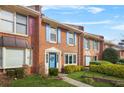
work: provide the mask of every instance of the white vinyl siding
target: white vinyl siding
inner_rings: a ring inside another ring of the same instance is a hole
[[[27,18],[29,17],[22,15],[18,14],[15,12],[11,12],[4,10],[0,10],[0,31],[6,33],[16,34],[23,35],[27,35],[28,31],[27,29],[28,25],[28,19]]]
[[[13,68],[22,67],[22,65],[23,65],[25,60],[24,59],[25,54],[24,56],[24,50],[20,49],[6,49],[6,53],[5,66],[7,68]]]
[[[75,53],[66,53],[65,55],[64,53],[64,58],[65,62],[63,62],[67,65],[68,64],[73,64],[71,65],[76,64],[77,64],[77,54]]]
[[[25,53],[26,59],[25,65],[26,63],[26,65],[31,66],[32,64],[32,50],[30,49],[26,49]]]

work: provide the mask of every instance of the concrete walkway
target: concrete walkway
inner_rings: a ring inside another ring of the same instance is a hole
[[[83,83],[79,81],[73,79],[66,76],[66,74],[59,74],[59,76],[63,78],[63,81],[68,82],[68,83],[78,87],[93,87],[93,86]]]

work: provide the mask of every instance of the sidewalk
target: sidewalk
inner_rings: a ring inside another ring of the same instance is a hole
[[[75,86],[80,87],[94,87],[92,86],[81,82],[68,77],[64,74],[59,74],[59,77],[60,75],[63,79],[63,81],[67,82]]]

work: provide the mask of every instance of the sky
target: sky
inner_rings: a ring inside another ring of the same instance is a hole
[[[62,23],[68,23],[78,25],[84,26],[84,31],[87,32],[94,34],[100,35],[104,36],[105,40],[109,40],[117,44],[121,39],[124,39],[124,5],[87,5],[77,6],[71,5],[66,6],[62,5],[60,6],[55,5],[57,6],[43,6],[42,11],[45,15],[46,16],[50,18],[54,19]]]

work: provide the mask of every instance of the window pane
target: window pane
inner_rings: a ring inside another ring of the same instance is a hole
[[[69,38],[69,44],[74,44],[74,42],[73,38]]]
[[[68,64],[68,55],[66,53],[65,58],[65,64]]]
[[[23,34],[27,34],[27,26],[19,24],[16,24],[16,33]]]
[[[6,20],[13,21],[14,15],[13,13],[7,11],[3,11],[3,9],[0,13],[1,13],[1,18]]]
[[[13,31],[13,23],[11,22],[6,21],[2,20],[1,19],[1,24],[0,28],[2,32],[7,32],[12,33]]]
[[[52,28],[51,27],[50,39],[52,41],[56,42],[57,40],[57,33],[56,29]]]
[[[56,34],[52,34],[51,32],[51,41],[56,41]]]
[[[76,55],[73,55],[73,63],[76,63]]]
[[[26,26],[27,22],[27,17],[22,15],[17,14],[16,17],[17,24],[18,23],[25,24]]]
[[[69,55],[69,64],[72,64],[72,55]]]
[[[69,34],[69,44],[74,44],[74,34],[70,33]]]

